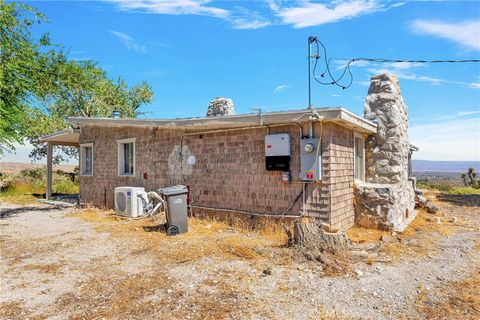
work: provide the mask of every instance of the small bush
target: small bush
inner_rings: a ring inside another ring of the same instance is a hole
[[[448,194],[457,195],[467,195],[476,194],[480,194],[480,189],[478,189],[470,187],[456,187],[458,188],[454,188],[448,191]]]
[[[26,203],[35,201],[36,197],[44,195],[46,192],[46,170],[43,168],[37,168],[35,169],[27,169],[15,174],[3,174],[0,178],[0,199],[8,202],[19,203]],[[70,175],[65,173],[61,173],[53,172],[53,193],[66,194],[75,194],[79,192],[78,182],[71,181]]]
[[[419,189],[430,190],[436,190],[444,192],[448,192],[456,187],[454,182],[445,181],[433,182],[421,181],[417,181],[417,186]]]
[[[74,194],[79,192],[79,187],[77,183],[73,182],[69,179],[63,179],[60,181],[56,182],[53,186],[53,193],[68,194]]]

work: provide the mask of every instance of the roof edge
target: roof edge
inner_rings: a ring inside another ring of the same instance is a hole
[[[72,123],[95,125],[130,126],[148,126],[186,128],[211,127],[217,127],[219,128],[231,126],[246,126],[257,125],[260,123],[258,114],[241,114],[206,118],[191,118],[169,119],[150,119],[128,118],[98,118],[72,117],[68,119]],[[324,121],[340,121],[351,125],[354,129],[368,133],[376,133],[377,125],[373,122],[359,116],[354,113],[343,108],[321,108],[315,109],[320,115],[324,117]],[[310,115],[311,111],[307,109],[296,110],[276,112],[268,112],[262,113],[263,123],[266,125],[273,124],[294,122],[298,123],[310,121],[306,115]]]

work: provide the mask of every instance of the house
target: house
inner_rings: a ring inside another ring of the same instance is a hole
[[[78,145],[80,152],[80,196],[82,201],[101,207],[114,208],[114,188],[121,186],[140,186],[149,191],[178,184],[188,185],[190,189],[191,209],[219,214],[233,212],[250,215],[299,217],[304,216],[319,218],[334,227],[346,230],[355,224],[355,216],[378,215],[380,209],[363,206],[362,212],[356,212],[354,186],[366,185],[375,192],[376,185],[367,182],[369,175],[376,176],[381,175],[380,161],[385,166],[385,159],[379,159],[374,150],[366,149],[366,141],[377,134],[377,125],[382,131],[388,126],[359,116],[342,108],[310,108],[301,110],[201,118],[175,119],[70,118],[73,128],[45,137],[41,140],[48,143],[49,157],[48,165],[51,169],[51,152],[53,144]],[[401,167],[408,180],[408,169]],[[365,163],[378,170],[372,172]],[[405,164],[409,162],[405,154]],[[368,197],[363,197],[368,205]]]

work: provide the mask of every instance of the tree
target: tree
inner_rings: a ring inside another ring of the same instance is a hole
[[[32,7],[23,4],[11,3],[6,4],[4,0],[0,0],[0,30],[1,34],[0,49],[0,154],[6,150],[13,150],[13,143],[21,143],[26,139],[36,147],[30,155],[35,161],[46,156],[46,147],[37,142],[40,137],[69,127],[68,117],[110,117],[114,109],[120,111],[123,117],[135,117],[140,114],[139,109],[142,105],[151,101],[153,94],[149,85],[144,82],[130,88],[123,79],[112,80],[97,64],[91,61],[69,61],[60,46],[52,46],[47,33],[37,40],[31,36],[31,29],[34,24],[46,21],[45,16]],[[73,148],[60,148],[68,155],[75,155],[77,150]],[[64,158],[61,152],[55,154],[54,162],[59,162]]]
[[[68,61],[58,66],[57,82],[54,90],[51,90],[45,100],[45,106],[33,109],[31,113],[26,117],[27,127],[26,136],[31,144],[35,147],[30,156],[36,160],[46,157],[46,146],[38,143],[38,137],[64,129],[69,126],[68,117],[110,117],[114,110],[120,111],[122,117],[129,118],[137,117],[140,113],[139,109],[142,105],[151,101],[153,94],[149,85],[145,82],[129,88],[125,81],[120,78],[115,81],[108,78],[106,72],[91,61]],[[76,148],[61,147],[61,152],[55,153],[54,161],[58,162],[64,159],[62,152],[69,156],[76,155]]]
[[[462,179],[465,186],[467,187],[480,188],[480,184],[478,180],[477,182],[477,173],[474,168],[469,168],[465,174],[464,172],[461,176]]]
[[[44,69],[45,65],[49,65],[56,56],[50,44],[48,33],[37,39],[32,38],[30,31],[33,25],[46,21],[45,16],[33,8],[23,4],[13,3],[7,3],[3,0],[0,0],[0,156],[4,151],[13,150],[13,144],[22,142],[25,131],[23,120],[27,112],[29,103],[36,97],[44,97],[44,90],[48,85],[42,83],[45,79]]]

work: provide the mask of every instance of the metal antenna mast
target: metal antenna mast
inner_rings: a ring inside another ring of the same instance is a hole
[[[308,64],[308,106],[309,108],[313,108],[311,98],[311,58],[313,58],[311,55],[311,45],[317,40],[317,36],[310,36],[308,39],[308,60],[307,58]]]

